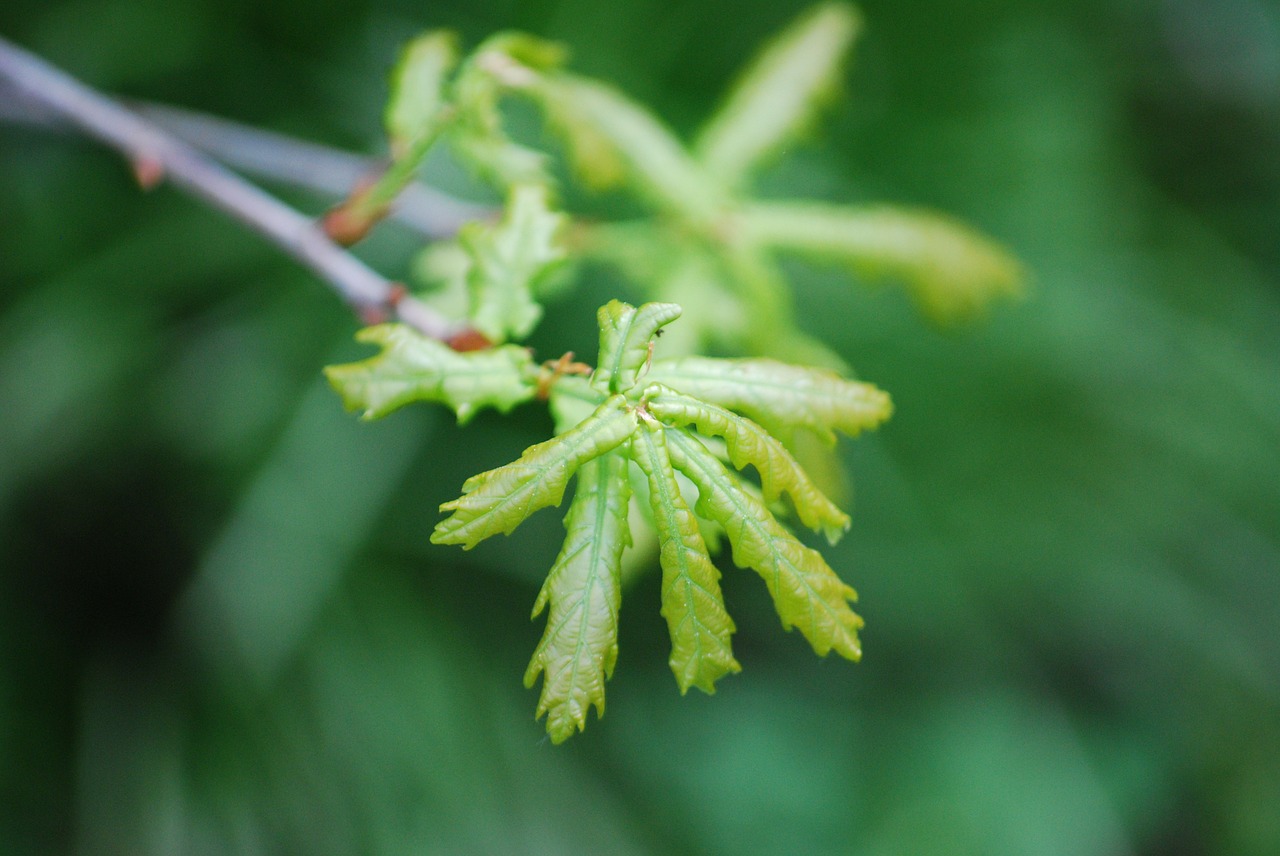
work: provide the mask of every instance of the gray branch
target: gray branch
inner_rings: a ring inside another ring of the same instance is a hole
[[[221,210],[268,238],[324,280],[364,317],[395,315],[431,337],[446,340],[460,331],[460,327],[404,293],[404,289],[381,276],[323,234],[310,219],[204,155],[151,120],[88,87],[34,55],[0,37],[0,84],[8,87],[20,101],[50,121],[66,123],[120,151],[130,161],[143,186],[163,179]]]

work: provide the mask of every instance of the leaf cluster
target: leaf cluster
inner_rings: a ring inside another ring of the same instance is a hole
[[[888,395],[868,384],[844,379],[829,370],[789,366],[769,359],[653,358],[657,333],[682,313],[675,303],[648,303],[637,308],[614,300],[599,310],[600,344],[598,364],[589,380],[565,376],[548,391],[554,407],[587,413],[555,437],[529,448],[515,461],[466,480],[460,497],[441,506],[448,515],[436,527],[431,541],[470,548],[493,535],[510,533],[535,511],[561,503],[572,478],[577,484],[565,518],[566,538],[534,605],[534,617],[548,609],[547,627],[524,676],[527,686],[544,676],[538,708],[555,743],[584,727],[589,708],[604,711],[604,684],[616,664],[623,553],[631,542],[629,518],[636,480],[643,489],[642,510],[657,532],[662,579],[662,609],[672,643],[670,664],[682,693],[693,686],[710,693],[718,679],[741,668],[732,652],[733,623],[724,605],[712,552],[699,521],[716,525],[732,547],[733,562],[762,576],[785,628],[797,627],[818,653],[858,659],[860,618],[848,607],[855,595],[818,553],[798,540],[773,514],[784,495],[802,524],[823,532],[833,544],[849,527],[849,518],[828,499],[769,427],[784,434],[800,428],[851,435],[877,426],[891,413]],[[463,420],[484,405],[504,409],[534,396],[542,378],[525,352],[513,345],[485,352],[457,353],[398,324],[366,330],[363,339],[382,346],[381,353],[360,363],[328,368],[328,377],[350,407],[374,419],[414,400],[449,404]],[[749,464],[759,474],[759,489],[741,474]]]
[[[424,249],[417,268],[439,310],[467,316],[484,349],[461,353],[394,323],[362,330],[360,340],[382,347],[371,359],[326,370],[348,407],[374,419],[416,400],[446,404],[463,423],[484,406],[504,411],[535,398],[548,400],[558,435],[525,451],[518,460],[468,479],[431,540],[470,548],[496,534],[508,534],[538,509],[561,504],[572,480],[576,485],[564,520],[567,536],[533,608],[548,613],[546,629],[524,676],[529,687],[543,676],[539,710],[555,743],[584,728],[589,708],[604,711],[604,684],[616,666],[618,614],[635,519],[646,520],[663,575],[661,609],[671,636],[671,665],[680,688],[713,691],[716,681],[739,668],[712,554],[727,540],[735,563],[762,576],[785,628],[797,627],[818,653],[860,657],[853,590],[777,519],[783,509],[833,543],[850,527],[821,478],[839,470],[829,451],[837,433],[851,436],[877,426],[891,412],[888,396],[873,386],[842,378],[843,360],[799,329],[779,258],[788,254],[843,265],[859,276],[887,274],[906,283],[925,314],[943,321],[972,314],[998,295],[1017,292],[1021,275],[1017,264],[992,241],[940,215],[895,207],[752,198],[752,181],[772,160],[812,129],[822,108],[837,98],[843,62],[862,24],[854,9],[844,2],[822,2],[773,39],[731,88],[722,105],[687,146],[652,113],[607,84],[568,72],[562,47],[522,33],[499,33],[463,56],[452,33],[429,32],[409,44],[394,71],[385,121],[393,161],[384,174],[329,215],[330,233],[357,238],[384,213],[438,142],[507,196],[501,219],[467,224],[456,238]],[[519,345],[543,317],[543,298],[574,262],[613,264],[652,300],[636,307],[614,300],[599,310],[599,357],[595,369],[565,358],[541,366]],[[573,178],[592,191],[623,190],[645,203],[649,216],[614,222],[575,220],[558,208],[558,189],[548,154],[511,139],[503,125],[503,101],[511,96],[532,101],[562,140]],[[662,343],[668,358],[654,359],[656,337],[684,311],[688,320]],[[701,356],[712,346],[754,357],[722,360]]]
[[[777,262],[786,255],[842,266],[858,278],[885,276],[905,284],[922,310],[937,322],[973,316],[994,298],[1019,292],[1022,269],[1003,249],[974,230],[934,212],[901,207],[753,197],[753,179],[797,141],[812,133],[823,108],[839,101],[843,67],[863,22],[848,3],[829,0],[810,9],[766,45],[687,145],[656,116],[609,84],[567,71],[567,51],[559,45],[524,33],[499,32],[464,56],[452,32],[430,31],[408,44],[393,72],[385,122],[393,163],[379,179],[332,212],[328,223],[339,237],[358,238],[386,211],[438,143],[447,146],[459,161],[507,195],[504,221],[469,225],[457,241],[433,244],[418,268],[444,305],[463,308],[475,328],[493,343],[522,339],[542,315],[538,297],[554,284],[566,258],[614,265],[652,300],[676,300],[691,311],[679,348],[693,354],[708,346],[842,368],[841,359],[797,328],[791,290]],[[509,98],[525,99],[543,112],[549,129],[561,139],[574,181],[591,190],[619,189],[643,201],[650,215],[623,221],[572,220],[556,208],[557,184],[550,154],[513,139],[504,127],[504,103]]]

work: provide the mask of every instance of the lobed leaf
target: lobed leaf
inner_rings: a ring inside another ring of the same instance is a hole
[[[341,395],[347,410],[361,411],[364,419],[380,418],[411,402],[423,401],[444,403],[456,412],[459,423],[465,423],[481,408],[489,406],[505,412],[535,395],[533,360],[526,349],[513,346],[461,353],[402,324],[384,324],[363,329],[356,334],[357,341],[382,346],[381,353],[360,362],[326,367],[324,371],[331,385]]]
[[[656,383],[646,388],[644,395],[649,412],[663,421],[681,426],[693,425],[701,434],[723,437],[732,464],[739,469],[750,463],[759,472],[765,502],[774,502],[784,492],[790,496],[800,520],[811,529],[823,531],[830,543],[835,544],[850,526],[850,520],[813,482],[801,466],[779,441],[758,424],[721,407],[678,393]]]
[[[431,537],[433,543],[459,544],[468,550],[492,535],[509,533],[535,511],[561,502],[569,480],[581,465],[621,445],[636,431],[636,419],[622,396],[614,396],[601,405],[590,417],[562,435],[530,447],[514,462],[471,477],[463,484],[463,496],[441,505],[441,510],[452,514],[438,523]]]
[[[762,245],[818,259],[846,264],[863,274],[885,274],[905,279],[919,307],[936,320],[947,321],[971,315],[996,297],[1017,295],[1022,289],[1023,269],[1004,249],[964,225],[935,213],[887,207],[857,208],[816,203],[773,202],[748,206],[739,220],[745,237]]]
[[[768,359],[724,359],[690,356],[654,362],[646,379],[667,386],[685,394],[741,413],[763,426],[773,435],[784,440],[794,428],[807,428],[829,441],[834,439],[834,430],[853,437],[863,430],[873,429],[890,416],[892,408],[888,395],[871,384],[847,380],[828,370],[795,366]]]
[[[785,629],[797,626],[818,654],[824,656],[833,649],[850,660],[858,660],[862,653],[856,633],[864,622],[849,606],[849,600],[856,600],[856,591],[841,581],[819,553],[803,545],[775,519],[761,500],[744,488],[744,484],[694,437],[680,428],[667,431],[670,461],[699,488],[698,513],[722,524],[732,545],[734,563],[755,570],[764,579]]]
[[[631,439],[631,455],[647,478],[650,504],[660,544],[659,557],[663,572],[661,613],[666,618],[672,642],[670,664],[682,693],[694,686],[713,694],[715,682],[726,674],[740,671],[740,666],[732,654],[731,637],[735,627],[725,608],[718,581],[719,573],[710,560],[696,520],[681,495],[665,442],[666,429],[650,419]]]
[[[459,236],[460,244],[470,259],[467,280],[471,301],[471,324],[493,342],[524,338],[534,329],[542,314],[541,306],[534,298],[535,289],[565,257],[566,252],[557,239],[567,217],[548,208],[545,188],[535,184],[522,184],[512,189],[504,219],[497,225],[474,223],[464,226]]]
[[[775,37],[762,51],[737,82],[725,102],[700,133],[694,149],[699,160],[718,178],[730,185],[739,183],[745,175],[807,127],[824,102],[829,101],[837,90],[841,65],[862,22],[853,7],[845,3],[827,2],[814,7]]]
[[[638,375],[651,358],[650,344],[663,326],[678,318],[682,312],[681,307],[673,303],[647,303],[637,308],[618,300],[612,300],[598,311],[600,334],[598,364],[591,383],[599,390],[613,393],[624,392],[634,386]]]
[[[400,158],[421,139],[434,135],[439,128],[441,112],[446,109],[445,86],[448,75],[457,64],[459,57],[458,42],[455,34],[447,31],[431,31],[409,42],[392,72],[390,94],[384,116],[384,121],[394,157]]]
[[[585,727],[588,710],[594,704],[599,718],[605,712],[605,681],[611,677],[617,658],[618,613],[620,608],[622,552],[631,542],[628,521],[630,494],[627,457],[616,449],[588,462],[579,469],[574,498],[565,519],[567,534],[564,544],[533,606],[534,619],[550,604],[547,625],[524,676],[525,687],[532,687],[541,672],[544,678],[536,716],[547,715],[547,730],[553,743],[560,743]]]
[[[602,83],[564,73],[547,74],[527,92],[544,105],[544,110],[556,117],[555,128],[590,137],[592,146],[599,150],[608,145],[625,167],[637,189],[656,206],[698,223],[710,223],[728,204],[725,193],[692,158],[672,132],[653,114],[615,89]]]

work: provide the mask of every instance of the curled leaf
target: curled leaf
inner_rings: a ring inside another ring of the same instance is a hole
[[[661,327],[681,316],[681,307],[673,303],[647,303],[638,308],[617,300],[612,300],[598,311],[600,342],[598,366],[591,382],[598,390],[612,392],[625,392],[634,386],[637,376],[652,356],[651,345]]]
[[[535,390],[533,361],[526,349],[513,346],[461,353],[402,324],[384,324],[363,329],[356,334],[357,341],[381,346],[381,353],[360,362],[326,367],[325,373],[331,385],[341,395],[348,410],[361,411],[364,419],[379,418],[409,403],[420,401],[444,403],[455,411],[460,423],[468,421],[478,409],[488,406],[504,412],[534,396]]]
[[[550,604],[546,628],[524,676],[525,687],[532,687],[540,673],[545,674],[536,716],[547,715],[547,730],[553,742],[558,744],[584,728],[589,708],[594,705],[599,717],[605,713],[605,681],[611,676],[617,657],[618,616],[621,599],[621,566],[623,549],[630,544],[628,459],[616,450],[588,462],[579,469],[574,497],[565,519],[566,539],[533,607],[534,618]]]
[[[732,546],[734,563],[757,571],[765,581],[785,629],[797,626],[820,656],[832,650],[853,661],[862,657],[857,632],[864,622],[847,604],[857,596],[853,589],[841,581],[819,553],[803,545],[775,519],[766,506],[691,435],[678,428],[667,431],[670,461],[699,488],[698,512],[722,524]]]
[[[667,621],[672,643],[670,664],[682,693],[694,686],[713,694],[715,682],[726,674],[739,672],[741,668],[732,653],[731,636],[735,627],[725,608],[719,585],[719,572],[711,562],[696,520],[682,497],[667,450],[664,427],[648,420],[643,429],[636,432],[631,441],[631,455],[648,479],[650,504],[660,543],[659,556],[663,572],[662,591],[662,614]]]
[[[581,465],[623,444],[636,431],[637,421],[621,396],[613,396],[583,422],[561,435],[530,447],[514,462],[471,477],[463,484],[463,496],[441,505],[441,510],[452,514],[438,523],[431,537],[432,543],[459,544],[468,550],[488,537],[501,533],[508,534],[535,511],[561,502],[569,480]]]

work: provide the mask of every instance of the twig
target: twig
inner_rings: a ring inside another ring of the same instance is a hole
[[[431,337],[447,341],[462,331],[460,327],[406,294],[403,287],[386,279],[322,234],[309,218],[201,154],[161,128],[7,40],[0,38],[0,81],[7,82],[20,97],[117,149],[128,158],[140,183],[147,188],[164,179],[216,207],[267,237],[324,280],[367,321],[394,315]]]
[[[315,192],[324,197],[342,198],[385,167],[383,160],[360,155],[183,108],[151,102],[121,102],[157,126],[226,165],[260,179]],[[495,207],[456,198],[417,180],[404,187],[388,217],[428,238],[452,237],[464,223],[493,218],[498,212]],[[12,86],[0,80],[0,121],[57,130],[69,130],[69,124],[41,105],[19,96]]]
[[[385,162],[199,113],[164,105],[146,103],[130,105],[144,116],[190,144],[230,166],[263,179],[272,179],[339,198],[386,167]],[[461,200],[420,182],[410,182],[397,197],[390,216],[428,238],[452,237],[464,223],[494,217],[498,211],[492,206]]]

